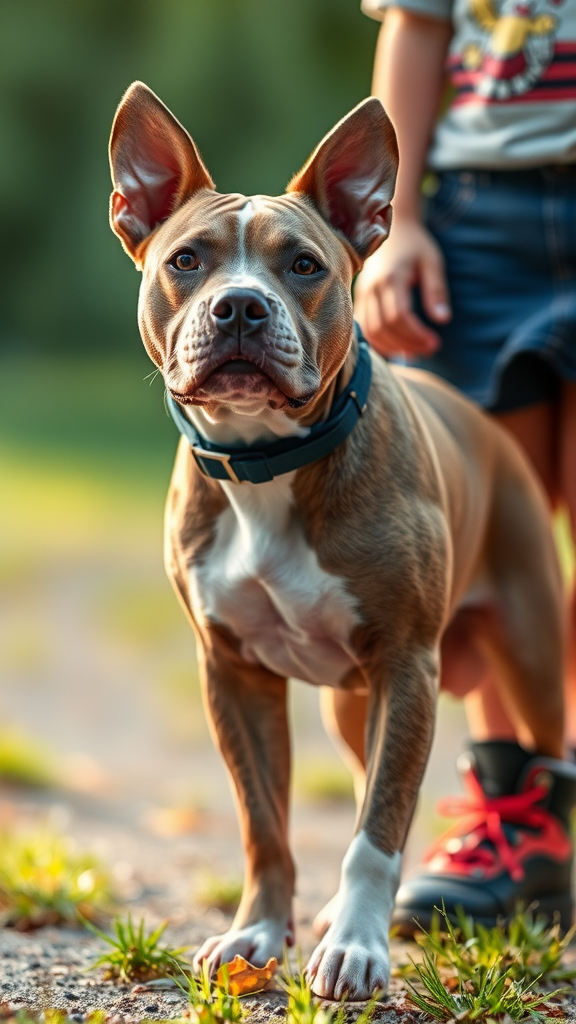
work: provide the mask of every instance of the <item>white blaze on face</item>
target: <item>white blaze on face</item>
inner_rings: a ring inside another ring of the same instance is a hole
[[[216,443],[233,445],[288,436],[306,436],[308,430],[292,420],[279,408],[275,408],[281,395],[271,401],[264,377],[260,386],[256,384],[246,390],[238,390],[238,381],[231,380],[229,393],[220,385],[213,398],[200,387],[199,392],[200,402],[196,408],[186,407],[185,413],[202,435]],[[270,319],[262,328],[262,342],[270,363],[277,361],[283,372],[290,371],[300,377],[306,357],[294,321],[287,304],[274,289],[274,280],[247,249],[246,229],[253,217],[265,204],[256,196],[247,201],[235,214],[237,229],[234,252],[229,261],[225,278],[220,281],[217,294],[223,296],[228,289],[249,289],[262,295],[271,307]],[[188,311],[178,329],[177,359],[184,377],[196,351],[202,349],[204,359],[212,333],[210,308],[217,295],[211,292]],[[210,413],[203,407],[210,405]]]

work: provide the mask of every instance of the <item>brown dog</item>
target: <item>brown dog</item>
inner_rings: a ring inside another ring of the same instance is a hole
[[[455,391],[427,374],[392,367],[372,352],[372,380],[366,407],[346,439],[317,461],[257,483],[241,483],[227,450],[299,446],[332,418],[340,396],[359,402],[347,389],[360,354],[352,322],[351,278],[388,234],[397,160],[394,132],[378,100],[367,100],[334,128],[280,198],[218,194],[188,134],[151,91],[136,82],[121,101],[111,136],[112,227],[143,275],[138,317],[144,343],[192,436],[201,435],[195,451],[182,438],[167,502],[166,568],[196,633],[208,714],[236,790],[248,867],[243,897],[231,932],[208,940],[196,956],[215,966],[239,953],[257,963],[280,954],[291,927],[294,870],[287,839],[290,756],[286,711],[287,677],[294,676],[332,689],[333,715],[367,777],[357,830],[344,860],[340,888],[324,914],[325,933],[307,968],[319,996],[364,998],[388,983],[388,924],[398,881],[401,855],[433,734],[443,634],[445,682],[458,677],[458,658],[476,643],[497,669],[512,704],[541,754],[562,757],[562,592],[544,500],[522,456],[503,431]],[[205,475],[219,465],[220,480]]]

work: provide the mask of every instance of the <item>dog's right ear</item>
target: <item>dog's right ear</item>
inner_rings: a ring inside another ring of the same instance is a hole
[[[214,189],[214,184],[187,132],[155,94],[142,82],[135,82],[128,88],[119,105],[113,124],[110,142],[110,161],[114,190],[111,197],[110,220],[112,229],[119,237],[125,249],[138,266],[142,243],[158,225],[201,188]]]

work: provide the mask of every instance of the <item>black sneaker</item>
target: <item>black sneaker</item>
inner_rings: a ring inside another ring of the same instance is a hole
[[[569,823],[570,811],[576,803],[576,764],[532,755],[514,743],[499,741],[472,744],[472,756],[458,760],[468,795],[441,801],[438,810],[443,814],[460,818],[458,822],[431,847],[424,859],[425,869],[402,884],[398,890],[392,922],[403,937],[410,937],[420,927],[430,929],[434,909],[444,905],[449,916],[455,920],[457,907],[487,927],[513,916],[519,901],[525,906],[534,905],[537,912],[559,920],[562,929],[567,932],[572,923],[571,873],[573,849]]]

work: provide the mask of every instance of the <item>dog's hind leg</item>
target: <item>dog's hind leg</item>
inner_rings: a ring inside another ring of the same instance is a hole
[[[361,807],[364,797],[366,777],[365,734],[368,700],[367,694],[327,687],[321,689],[320,704],[323,723],[326,730],[353,776],[355,797],[358,808]]]

